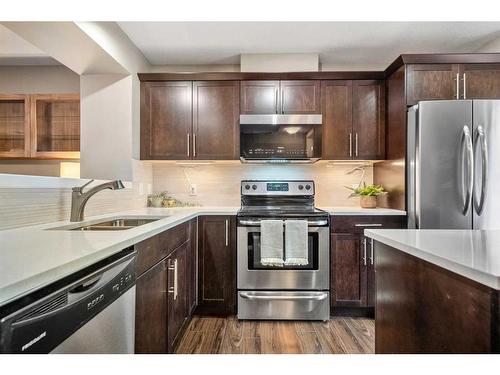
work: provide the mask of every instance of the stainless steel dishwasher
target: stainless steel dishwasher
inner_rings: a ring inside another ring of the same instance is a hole
[[[8,307],[7,312],[0,320],[0,353],[134,353],[135,313],[135,288],[136,278],[135,265],[136,252],[131,248],[37,292],[24,298]]]

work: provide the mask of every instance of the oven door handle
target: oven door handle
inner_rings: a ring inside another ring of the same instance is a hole
[[[254,292],[250,293],[246,292],[240,292],[239,294],[242,298],[252,300],[312,300],[319,301],[324,300],[328,297],[328,293],[318,293],[307,295],[287,295],[271,294],[273,295],[265,294],[258,294]]]
[[[239,220],[239,224],[246,226],[260,226],[261,222],[261,220]],[[328,225],[328,220],[318,220],[314,221],[308,221],[308,225],[309,227],[320,226],[324,226]]]

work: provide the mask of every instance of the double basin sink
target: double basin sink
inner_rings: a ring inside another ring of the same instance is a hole
[[[93,221],[82,223],[77,223],[55,228],[50,228],[50,230],[59,230],[82,231],[105,231],[128,230],[143,225],[148,224],[167,217],[169,216],[145,217],[138,217],[128,216],[126,217],[117,217],[99,221]]]

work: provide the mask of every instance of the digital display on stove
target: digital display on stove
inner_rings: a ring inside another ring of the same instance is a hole
[[[289,184],[287,183],[267,183],[267,188],[266,186],[267,191],[289,191]]]

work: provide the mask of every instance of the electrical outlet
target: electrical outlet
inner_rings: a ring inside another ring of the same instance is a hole
[[[190,196],[196,196],[197,194],[197,185],[195,184],[191,184],[190,187]]]

